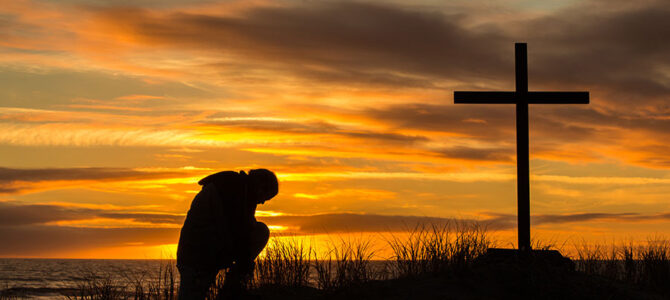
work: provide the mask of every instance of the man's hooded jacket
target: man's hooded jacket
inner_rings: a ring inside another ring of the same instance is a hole
[[[245,252],[244,248],[248,246],[248,236],[256,221],[254,216],[257,204],[254,200],[248,199],[247,195],[249,179],[245,172],[224,171],[206,177],[198,182],[203,188],[195,197],[187,214],[186,219],[181,231],[177,253],[177,265],[197,266],[220,269],[229,267],[232,261],[241,259]]]

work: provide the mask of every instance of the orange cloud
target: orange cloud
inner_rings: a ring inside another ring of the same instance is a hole
[[[147,170],[124,168],[61,168],[27,169],[0,168],[0,193],[19,193],[29,191],[91,186],[93,184],[106,184],[110,182],[140,182],[150,180],[166,180],[170,178],[179,178],[178,182],[184,182],[184,177],[196,174],[202,174],[202,171],[185,169],[159,170]]]
[[[147,247],[174,243],[174,230],[137,231],[131,228],[86,231],[85,227],[176,226],[182,215],[155,211],[169,206],[182,211],[197,190],[196,179],[213,170],[266,167],[277,170],[285,190],[279,212],[342,212],[391,209],[395,205],[410,214],[428,206],[432,213],[458,211],[471,215],[474,206],[490,205],[506,212],[514,208],[496,203],[503,190],[514,199],[514,111],[512,107],[451,105],[452,89],[512,89],[512,39],[523,35],[529,40],[533,89],[588,89],[594,98],[588,107],[557,106],[531,108],[531,157],[540,165],[531,180],[540,193],[535,203],[544,209],[556,202],[579,199],[578,208],[601,206],[604,212],[545,216],[536,220],[546,226],[576,222],[636,223],[644,219],[665,220],[649,211],[663,211],[668,181],[670,121],[667,116],[667,74],[669,44],[661,29],[669,27],[664,2],[652,1],[610,10],[582,9],[590,4],[575,3],[542,13],[500,17],[500,10],[457,4],[448,12],[436,7],[385,3],[334,2],[284,3],[257,1],[196,4],[159,3],[121,7],[113,3],[93,6],[59,2],[10,0],[0,8],[2,73],[8,80],[0,93],[0,149],[5,169],[0,171],[0,187],[12,201],[36,202],[99,201],[109,194],[156,207],[136,207],[110,217],[90,207],[55,208],[56,222],[60,228],[25,229],[39,236],[67,237],[64,232],[83,232],[75,246],[92,247],[83,237],[91,233],[108,234],[110,248],[126,243],[144,243],[140,236],[153,234],[164,237],[147,243]],[[337,232],[348,220],[356,230],[377,231],[361,216],[286,217],[272,228],[297,232],[321,222]],[[131,168],[76,168],[71,166],[130,165],[173,166],[164,170]],[[568,176],[551,168],[562,161],[585,168]],[[124,150],[142,148],[142,157],[126,161]],[[512,216],[500,216],[500,228],[511,229]],[[385,224],[412,219],[371,216]],[[100,162],[79,154],[99,148],[112,151],[90,155]],[[81,80],[104,73],[104,82]],[[179,169],[174,165],[195,165],[206,169]],[[67,166],[57,170],[42,168],[37,164]],[[68,193],[34,193],[68,188]],[[640,208],[640,218],[624,213]],[[78,76],[63,76],[59,70],[69,70]],[[20,231],[3,233],[18,239]],[[48,157],[68,151],[75,154]],[[32,207],[38,215],[44,208]]]

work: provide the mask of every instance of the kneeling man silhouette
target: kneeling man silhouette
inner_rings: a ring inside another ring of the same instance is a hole
[[[269,237],[269,229],[264,223],[255,221],[255,211],[257,206],[274,197],[278,191],[278,182],[274,173],[265,169],[253,169],[248,175],[244,172],[225,171],[210,175],[199,181],[203,188],[195,197],[187,214],[180,236],[177,253],[177,267],[180,273],[179,299],[197,300],[205,298],[210,287],[214,282],[219,271],[227,268],[224,284],[225,289],[231,291],[239,291],[243,282],[253,273],[255,259],[267,244]]]

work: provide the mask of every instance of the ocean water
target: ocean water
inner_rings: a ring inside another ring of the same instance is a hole
[[[87,290],[91,283],[96,283],[110,286],[134,288],[137,282],[141,282],[147,292],[150,285],[156,286],[167,265],[174,265],[175,260],[111,260],[89,259],[4,259],[0,258],[0,300],[5,296],[21,297],[18,299],[57,299],[64,300],[68,298],[64,295],[83,290]],[[375,272],[384,272],[389,261],[370,261],[369,270]],[[316,284],[317,276],[313,268],[308,276],[312,284]],[[179,274],[174,266],[174,274],[175,285],[178,286]],[[335,272],[334,265],[330,272]]]
[[[109,282],[116,286],[133,286],[135,282],[142,282],[146,285],[155,282],[159,277],[159,272],[169,264],[174,264],[174,261],[166,260],[111,260],[77,259],[0,259],[0,295],[14,295],[31,299],[66,299],[63,293],[79,289],[92,281],[103,282]],[[175,267],[175,281],[179,277]]]

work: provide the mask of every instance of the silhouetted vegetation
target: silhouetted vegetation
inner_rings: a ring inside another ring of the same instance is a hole
[[[397,277],[409,277],[427,274],[437,274],[465,268],[477,258],[485,253],[488,248],[492,247],[494,243],[490,240],[485,229],[475,225],[468,225],[460,223],[449,223],[442,225],[420,225],[411,230],[408,239],[402,239],[394,236],[387,242],[394,253],[392,270]]]
[[[293,239],[282,241],[278,239],[274,239],[266,246],[264,259],[257,259],[253,279],[250,283],[251,288],[275,285],[289,287],[296,287],[307,286],[309,282],[310,269],[312,265],[313,253],[312,248],[306,246],[299,240]]]
[[[576,265],[577,271],[614,280],[631,283],[641,288],[656,291],[670,296],[670,240],[657,238],[648,240],[645,245],[636,246],[632,244],[590,245],[584,243],[574,246],[577,250]]]
[[[78,288],[64,296],[67,300],[109,300],[113,299],[158,300],[171,300],[177,298],[178,283],[176,269],[173,261],[167,261],[160,266],[157,273],[151,274],[147,272],[135,274],[121,274],[124,281],[114,280],[110,273],[106,272],[91,272],[84,274],[84,278],[80,282]]]
[[[416,226],[405,237],[391,235],[385,239],[393,254],[386,260],[377,260],[371,242],[365,239],[341,240],[329,244],[325,249],[316,249],[290,237],[272,240],[266,248],[263,258],[257,260],[253,277],[248,279],[246,296],[258,298],[293,299],[363,297],[374,297],[376,293],[389,293],[383,296],[392,299],[404,299],[404,292],[393,292],[394,289],[408,289],[430,298],[451,295],[458,298],[486,298],[490,295],[536,295],[546,293],[552,299],[567,295],[561,291],[567,286],[575,290],[568,295],[582,295],[596,298],[604,292],[631,298],[660,299],[670,297],[670,241],[666,239],[653,239],[644,244],[595,245],[584,243],[574,245],[574,270],[557,269],[545,264],[533,262],[531,267],[504,263],[496,265],[485,259],[487,249],[496,245],[484,228],[457,223],[442,225]],[[63,298],[75,300],[130,299],[176,299],[178,287],[178,276],[172,261],[167,261],[155,274],[124,274],[125,281],[121,282],[99,273],[85,275],[77,289]],[[529,276],[536,289],[528,294],[515,294],[518,283],[517,277]],[[209,299],[222,299],[224,276],[222,271],[210,291]],[[535,248],[548,249],[554,246],[533,241]],[[0,299],[17,299],[15,294],[3,292]],[[497,291],[481,292],[487,289],[501,289]],[[480,296],[470,297],[469,292]],[[431,288],[438,291],[431,295]]]
[[[348,288],[362,285],[372,280],[382,280],[388,278],[389,274],[386,263],[375,267],[371,263],[374,253],[369,240],[347,240],[341,239],[339,244],[331,243],[329,248],[322,259],[315,259],[314,268],[316,275],[316,287],[324,291],[331,291],[343,288]]]

